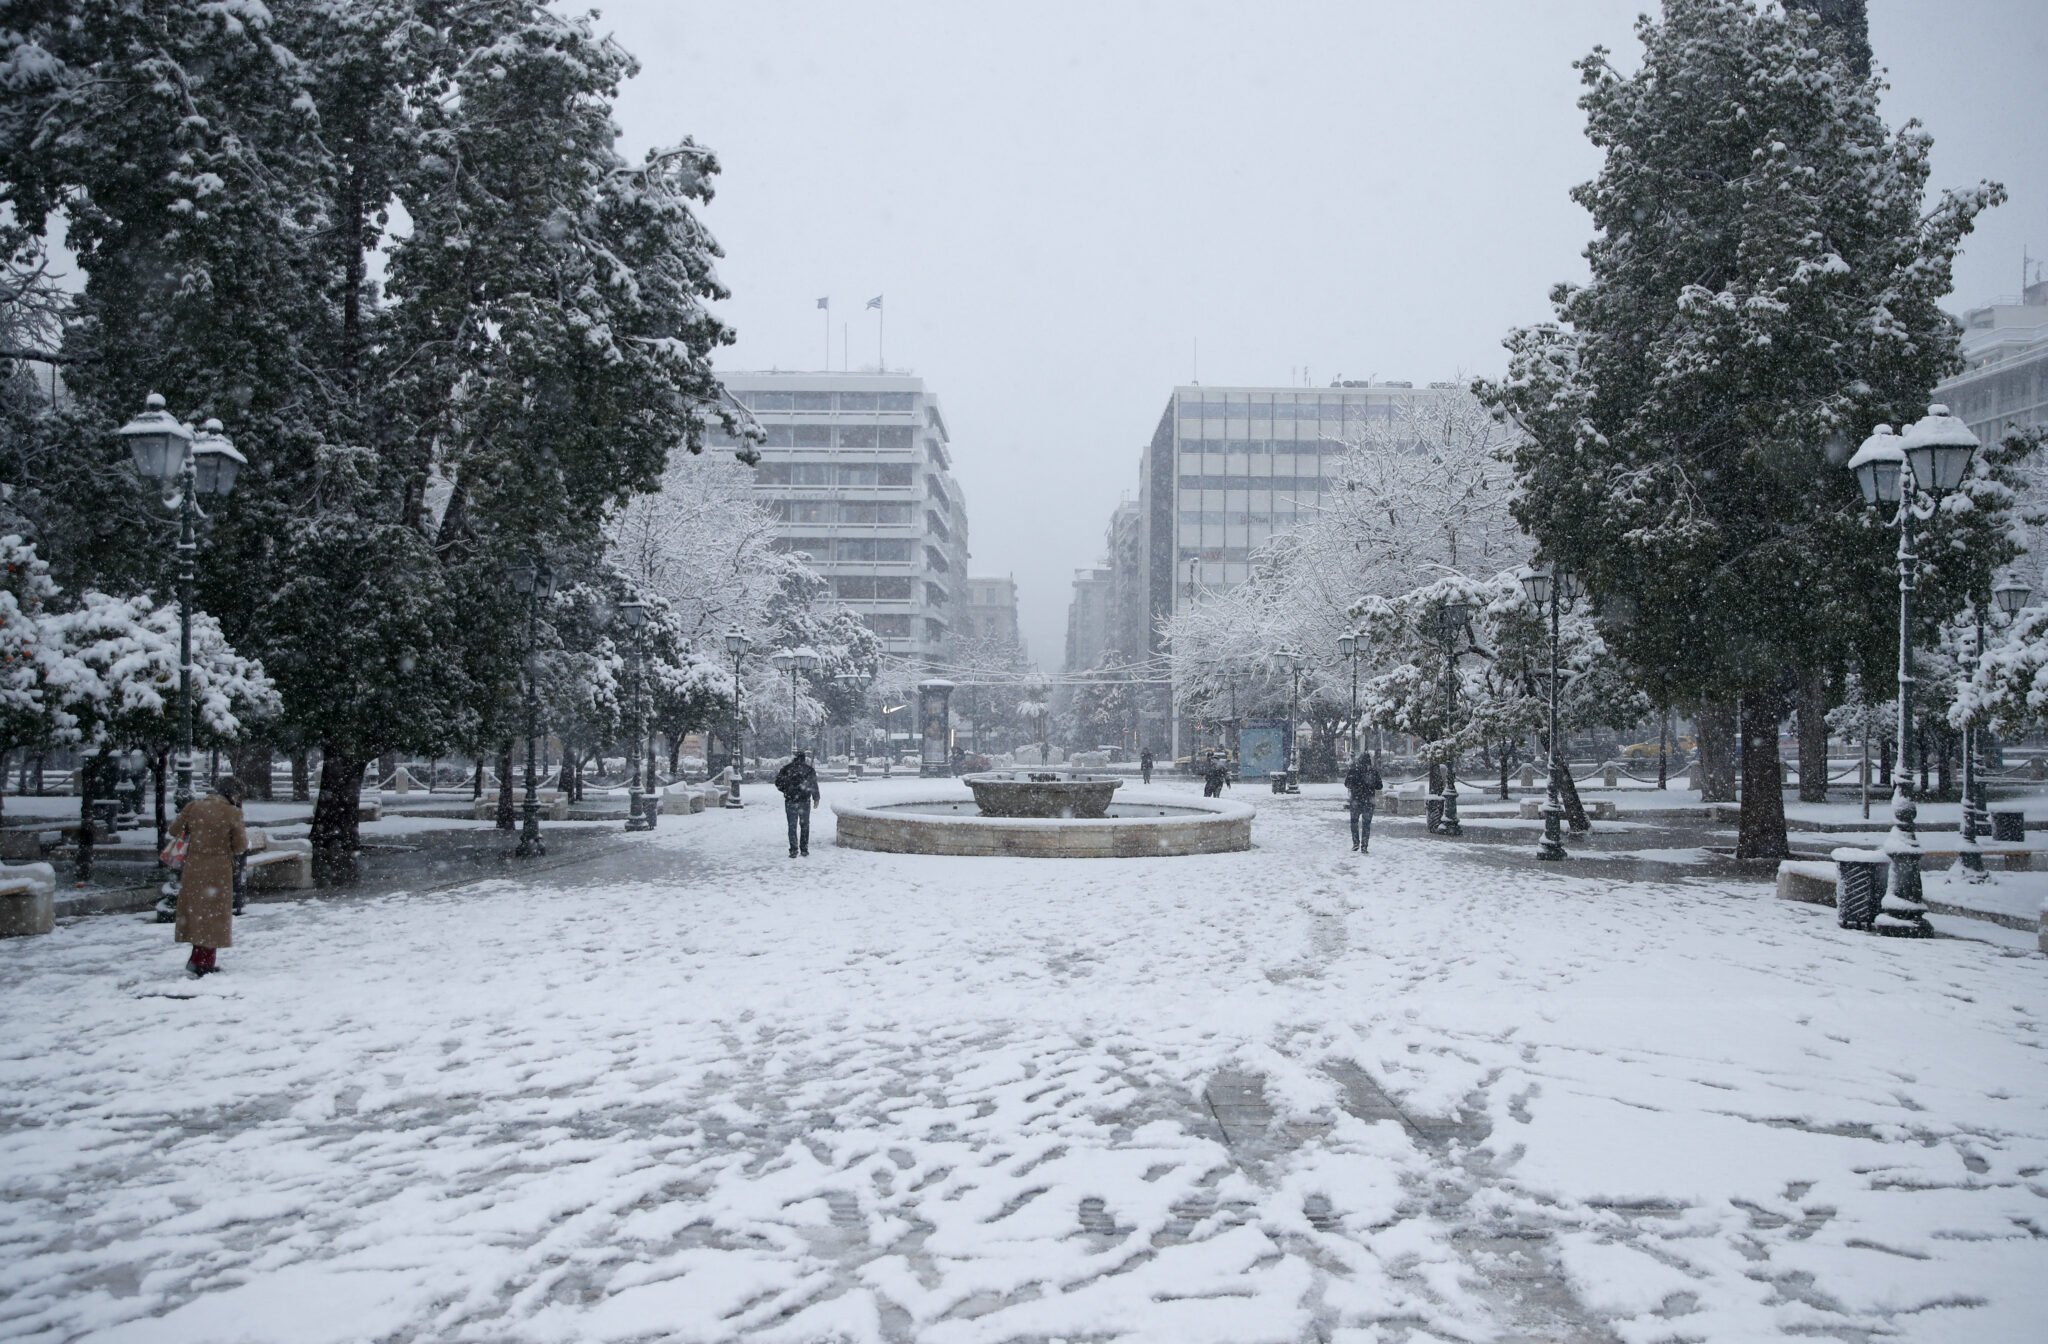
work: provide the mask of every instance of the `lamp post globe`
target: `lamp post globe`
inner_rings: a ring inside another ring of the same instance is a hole
[[[1961,488],[1980,443],[1975,434],[1944,405],[1930,405],[1928,414],[1909,427],[1901,437],[1907,463],[1920,489],[1939,498]]]
[[[193,438],[189,450],[194,486],[200,496],[210,498],[225,498],[232,490],[240,469],[247,464],[247,459],[224,433],[220,420],[210,418],[204,424],[200,433]]]
[[[1993,589],[1993,598],[1999,610],[2009,618],[2015,617],[2031,603],[2033,593],[2030,586],[2015,577],[2008,577]]]
[[[138,473],[161,486],[167,486],[180,475],[195,433],[165,410],[165,399],[153,391],[146,398],[144,411],[116,431],[126,444]]]

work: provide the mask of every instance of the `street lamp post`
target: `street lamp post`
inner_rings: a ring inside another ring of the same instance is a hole
[[[1988,881],[1977,839],[1987,830],[1986,809],[1980,795],[1982,789],[1979,735],[1974,714],[1965,726],[1963,758],[1963,803],[1959,865],[1968,871],[1972,882]],[[2015,578],[2009,578],[1993,588],[1992,597],[1997,608],[2010,622],[2031,600],[2032,594],[2029,586]],[[1986,613],[1984,604],[1972,601],[1975,612],[1975,645],[1969,666],[1972,676],[1981,666],[1984,653]]]
[[[1338,644],[1340,655],[1350,664],[1351,676],[1350,714],[1347,741],[1347,754],[1349,759],[1356,759],[1358,751],[1358,661],[1364,650],[1364,640],[1357,633],[1348,633],[1339,637]]]
[[[527,601],[527,631],[525,652],[526,744],[525,783],[522,817],[521,837],[514,851],[516,857],[540,857],[546,853],[539,826],[537,742],[539,729],[537,686],[537,630],[539,605],[553,596],[555,575],[544,557],[508,565],[507,570],[513,589]]]
[[[738,627],[730,628],[725,637],[725,645],[733,660],[734,679],[733,710],[731,744],[732,759],[729,763],[729,792],[724,806],[736,808],[743,806],[740,794],[740,778],[743,770],[741,688],[741,662],[752,641]]]
[[[1960,487],[1979,443],[1973,433],[1938,403],[1902,436],[1895,436],[1888,425],[1879,425],[1848,463],[1869,506],[1897,506],[1899,534],[1897,553],[1899,600],[1897,757],[1899,764],[1893,803],[1894,825],[1884,846],[1893,866],[1892,898],[1886,901],[1880,926],[1906,933],[1927,935],[1919,862],[1921,851],[1915,827],[1917,813],[1907,767],[1912,721],[1911,613],[1917,558],[1912,544],[1917,495],[1924,492],[1935,502]]]
[[[801,746],[798,719],[798,691],[797,680],[799,673],[807,673],[816,668],[820,656],[806,645],[794,649],[778,651],[769,658],[775,669],[789,676],[791,713],[790,728],[790,746],[792,755]]]
[[[654,827],[654,812],[646,797],[653,791],[652,771],[648,770],[647,789],[642,788],[641,751],[643,700],[646,679],[644,650],[642,633],[647,613],[645,603],[636,598],[618,603],[618,612],[628,633],[632,672],[630,699],[631,708],[627,718],[629,778],[629,814],[624,828],[630,831],[648,830]]]
[[[1446,739],[1445,783],[1442,795],[1441,834],[1461,836],[1462,830],[1457,813],[1457,793],[1455,769],[1455,700],[1457,665],[1456,637],[1463,629],[1471,613],[1471,604],[1462,600],[1450,599],[1438,611],[1438,630],[1445,649]]]
[[[1289,794],[1301,791],[1296,782],[1300,774],[1299,753],[1294,746],[1294,735],[1300,726],[1300,667],[1304,658],[1294,649],[1274,649],[1274,665],[1288,675],[1288,694],[1286,698],[1286,771]]]
[[[1550,624],[1550,656],[1548,710],[1548,738],[1549,752],[1547,794],[1543,809],[1544,834],[1537,853],[1538,860],[1559,861],[1568,857],[1562,838],[1562,809],[1561,754],[1559,739],[1559,671],[1560,611],[1563,585],[1553,565],[1545,564],[1525,568],[1519,577],[1530,600],[1540,611],[1547,605]]]
[[[174,803],[180,810],[193,799],[192,780],[194,750],[191,631],[196,573],[196,524],[203,516],[197,502],[199,496],[223,500],[232,490],[238,471],[248,461],[222,432],[220,420],[208,419],[197,435],[165,410],[165,398],[153,392],[146,397],[145,411],[116,431],[126,442],[138,472],[161,487],[177,484],[180,535],[177,549],[180,615],[179,742]]]

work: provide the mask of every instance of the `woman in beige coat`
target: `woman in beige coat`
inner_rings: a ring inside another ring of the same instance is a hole
[[[247,835],[240,805],[241,789],[233,777],[222,777],[216,781],[214,796],[196,799],[181,809],[168,834],[186,839],[187,846],[178,894],[174,941],[193,945],[186,969],[194,978],[216,971],[215,950],[232,945],[233,859],[247,848]]]

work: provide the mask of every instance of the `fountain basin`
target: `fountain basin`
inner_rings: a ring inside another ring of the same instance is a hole
[[[910,854],[1090,858],[1160,857],[1249,850],[1253,808],[1244,803],[1176,794],[1132,797],[1109,805],[1105,816],[1095,818],[995,817],[981,815],[974,800],[956,793],[867,806],[834,802],[837,844],[846,848]]]
[[[1042,770],[1019,770],[972,774],[964,777],[983,816],[1005,818],[1055,818],[1092,819],[1106,816],[1111,797],[1123,782],[1119,778]]]

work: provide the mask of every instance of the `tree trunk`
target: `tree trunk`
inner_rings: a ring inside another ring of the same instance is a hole
[[[1926,798],[1929,794],[1929,768],[1927,734],[1925,720],[1917,720],[1911,735],[1911,746],[1917,761],[1917,770],[1919,778],[1918,789],[1914,796],[1918,798]]]
[[[291,756],[292,800],[296,802],[310,801],[311,793],[311,777],[309,751],[301,750]]]
[[[1782,772],[1777,745],[1779,696],[1772,690],[1746,692],[1740,699],[1742,776],[1740,817],[1737,848],[1737,859],[1784,859],[1789,852],[1786,840]]]
[[[1559,799],[1569,831],[1574,834],[1585,834],[1591,831],[1590,820],[1577,793],[1575,781],[1572,776],[1568,759],[1564,759],[1561,748],[1559,754]],[[1538,742],[1543,754],[1543,764],[1547,773],[1552,754],[1551,745],[1544,735],[1538,733]]]
[[[322,743],[321,781],[311,827],[311,837],[314,877],[319,885],[340,885],[354,882],[358,876],[359,812],[364,772],[369,760],[344,753],[330,743]]]
[[[268,743],[248,741],[230,750],[230,768],[243,786],[245,800],[270,801],[272,796],[271,778],[273,753]]]
[[[1799,735],[1798,742],[1799,795],[1801,802],[1822,803],[1827,802],[1827,684],[1825,675],[1820,669],[1808,668],[1799,673],[1798,706]]]
[[[503,746],[498,761],[499,788],[495,820],[496,829],[507,831],[515,830],[517,826],[513,795],[512,772],[512,742],[508,739]]]
[[[1954,741],[1952,734],[1945,731],[1936,731],[1935,736],[1938,745],[1936,757],[1936,797],[1948,798],[1952,784],[1951,764],[1953,755]]]
[[[1666,790],[1668,782],[1670,723],[1669,711],[1659,710],[1659,741],[1658,770],[1656,788],[1660,790]]]
[[[480,755],[476,760],[474,766],[472,794],[473,801],[480,800],[483,794],[484,770],[483,760]]]
[[[1890,733],[1879,737],[1879,785],[1885,790],[1890,790],[1892,785],[1894,741]]]
[[[1701,704],[1697,717],[1697,760],[1694,768],[1695,782],[1704,803],[1735,801],[1736,763],[1735,743],[1737,714],[1735,705],[1725,700]]]
[[[1501,746],[1499,757],[1500,770],[1499,779],[1499,796],[1502,801],[1510,801],[1510,772],[1512,761],[1512,744],[1504,742]]]

